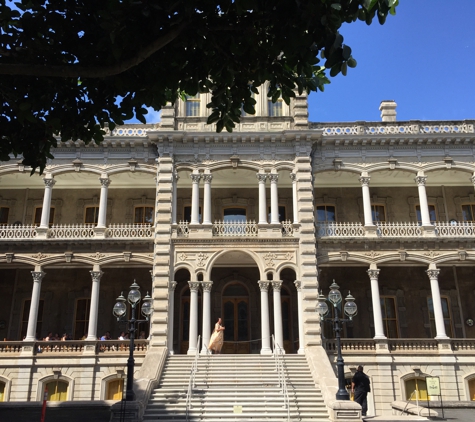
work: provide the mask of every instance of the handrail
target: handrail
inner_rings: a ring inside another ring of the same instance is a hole
[[[193,390],[195,387],[195,378],[197,370],[197,367],[199,355],[199,348],[201,337],[202,336],[198,336],[198,339],[196,347],[195,359],[194,360],[191,368],[190,375],[187,392],[186,401],[186,421],[188,421],[189,415],[189,410],[191,407],[191,402]]]
[[[284,352],[282,348],[275,340],[274,334],[272,336],[273,352],[275,364],[275,369],[277,373],[278,377],[278,383],[280,388],[282,388],[282,392],[284,400],[283,408],[287,410],[287,421],[290,422],[290,409],[288,389],[284,372],[284,365],[283,356]]]

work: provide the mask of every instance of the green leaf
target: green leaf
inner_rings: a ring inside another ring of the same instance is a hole
[[[341,72],[343,76],[346,76],[347,74],[347,69],[348,67],[346,62],[344,62],[343,64],[342,62],[341,68]]]
[[[350,57],[347,62],[348,66],[348,67],[352,68],[356,67],[357,63],[355,59],[352,57]]]
[[[341,5],[338,3],[332,3],[331,6],[333,9],[340,11],[341,9]]]

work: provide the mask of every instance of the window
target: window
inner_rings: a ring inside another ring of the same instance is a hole
[[[134,223],[137,224],[153,224],[153,212],[154,208],[152,207],[141,206],[139,207],[135,207],[134,214]]]
[[[430,222],[433,223],[437,221],[437,216],[436,209],[435,205],[428,205],[429,210]],[[422,221],[421,213],[420,206],[421,205],[416,205],[416,212],[417,220],[420,224]]]
[[[5,392],[6,386],[4,382],[0,382],[0,402],[4,402],[5,400]]]
[[[385,335],[389,338],[399,338],[398,327],[398,323],[396,307],[396,301],[395,297],[385,296],[380,296],[381,305],[383,322]]]
[[[83,298],[76,301],[76,308],[74,326],[73,338],[77,340],[82,339],[85,334],[86,336],[88,329],[89,318],[90,306],[90,298]]]
[[[39,226],[41,223],[41,221],[42,207],[37,207],[35,208],[34,219],[33,224]],[[49,222],[49,227],[52,227],[54,220],[54,218],[55,208],[51,207],[50,209]]]
[[[116,379],[108,383],[107,386],[106,400],[115,400],[117,401],[122,400],[122,396],[124,387],[124,381],[121,377],[121,379]]]
[[[444,321],[445,329],[447,336],[452,337],[452,327],[450,309],[450,305],[449,298],[441,296],[441,300],[442,310]],[[428,297],[427,300],[428,305],[429,315],[431,334],[432,338],[436,336],[435,318],[434,312],[433,303],[432,297]]]
[[[471,401],[475,401],[475,379],[471,379],[468,383],[470,399]]]
[[[85,215],[84,224],[94,226],[98,224],[98,219],[99,207],[93,206],[89,207],[86,207],[85,211]]]
[[[427,393],[427,388],[425,380],[418,378],[411,378],[413,379],[406,380],[405,383],[406,396],[406,400],[428,400]]]
[[[8,222],[9,208],[7,207],[0,207],[0,225],[6,225]]]
[[[466,205],[462,205],[462,209],[463,221],[472,222],[474,222],[475,220],[475,204],[464,204]]]
[[[279,222],[285,221],[286,219],[286,208],[285,206],[279,205],[278,208],[279,218]],[[268,207],[268,221],[271,221],[271,207]]]
[[[28,322],[31,303],[30,299],[24,301],[22,316],[21,327],[20,339],[24,339],[26,335],[27,331]],[[37,339],[42,339],[41,335],[42,333],[42,321],[44,304],[44,300],[41,299],[39,302],[37,318],[36,335]]]
[[[191,221],[191,206],[185,206],[184,209],[184,221],[188,222],[189,224]],[[201,207],[199,207],[199,212],[198,221],[201,221],[202,214],[201,211]]]
[[[385,222],[386,220],[385,207],[382,205],[371,205],[372,214],[372,218],[373,222]]]
[[[278,117],[283,116],[283,104],[281,98],[274,103],[270,100],[268,100],[268,115],[271,117]]]
[[[196,117],[200,116],[200,94],[196,94],[195,96],[186,96],[186,100],[185,104],[186,110],[186,116],[192,117]]]
[[[336,207],[332,205],[318,205],[316,208],[316,217],[318,222],[335,222],[336,220]]]
[[[223,221],[228,222],[246,222],[246,209],[244,208],[225,208],[223,211]]]
[[[68,383],[64,381],[57,380],[46,383],[46,387],[48,391],[48,401],[66,401],[68,393]]]

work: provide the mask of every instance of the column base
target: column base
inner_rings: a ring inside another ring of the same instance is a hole
[[[205,348],[203,348],[200,353],[200,355],[211,355],[211,351],[210,353],[209,349]]]
[[[46,239],[48,234],[49,228],[45,227],[37,227],[36,230],[37,234],[37,238],[40,239]]]
[[[272,350],[269,348],[262,348],[260,352],[261,355],[270,355],[272,354]]]
[[[106,227],[94,227],[94,236],[97,238],[105,238],[105,234],[107,229]]]
[[[432,237],[436,236],[435,226],[431,225],[422,225],[422,233],[424,237]]]
[[[197,351],[197,349],[195,348],[191,349],[188,349],[187,354],[188,355],[195,355]]]
[[[365,225],[364,227],[366,236],[369,237],[377,237],[377,226],[373,225]]]

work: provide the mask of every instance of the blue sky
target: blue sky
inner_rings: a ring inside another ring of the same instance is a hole
[[[376,21],[369,27],[363,22],[348,23],[340,29],[345,41],[352,49],[352,53],[358,64],[356,68],[349,69],[346,77],[339,75],[326,87],[324,92],[312,93],[309,98],[309,120],[314,122],[351,121],[363,120],[380,121],[379,103],[383,100],[395,100],[397,104],[397,120],[452,120],[475,119],[475,0],[400,0],[396,16],[389,16],[383,27]]]

